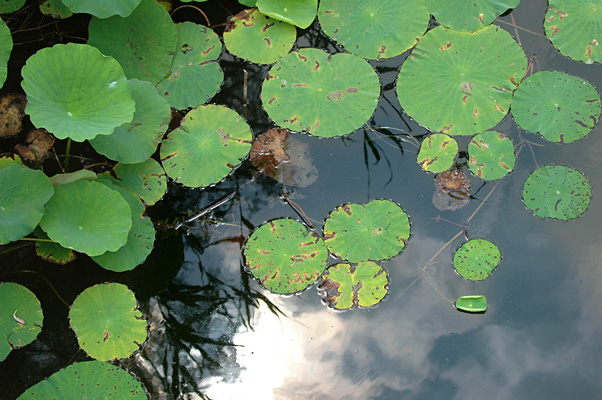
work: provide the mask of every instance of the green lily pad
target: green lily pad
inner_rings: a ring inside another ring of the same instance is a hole
[[[602,62],[602,4],[597,0],[549,0],[544,22],[545,34],[554,46],[564,55],[578,61],[582,61],[589,64]]]
[[[273,293],[290,294],[299,292],[311,285],[320,277],[326,267],[328,252],[323,241],[316,233],[308,231],[304,225],[291,219],[279,219],[268,222],[256,229],[247,240],[243,253],[248,267],[253,276],[258,279],[265,288]]]
[[[357,262],[369,260],[375,261],[388,259],[400,253],[406,245],[410,235],[410,224],[408,216],[399,205],[387,200],[375,200],[365,205],[355,204],[342,205],[330,213],[324,224],[324,236],[326,245],[330,252],[349,262]]]
[[[487,309],[487,301],[485,296],[479,295],[470,295],[464,296],[458,298],[454,304],[457,310],[466,312],[471,313],[484,313]]]
[[[71,307],[69,313],[70,325],[76,335],[80,347],[91,357],[101,361],[118,360],[132,355],[145,341],[147,337],[147,322],[138,308],[134,293],[125,285],[117,283],[105,283],[91,286],[78,295]]]
[[[501,260],[501,254],[496,245],[489,241],[482,239],[473,239],[463,244],[456,252],[453,259],[454,266],[460,275],[467,279],[474,281],[485,280],[499,264]]]
[[[337,309],[348,309],[355,306],[368,307],[372,306],[380,302],[388,292],[388,288],[389,280],[387,272],[379,265],[371,261],[364,261],[352,266],[353,265],[342,263],[336,264],[328,268],[324,273],[318,289],[323,292],[324,301],[331,307]]]
[[[524,52],[507,31],[495,26],[486,27],[473,33],[453,31],[440,26],[426,33],[402,66],[397,84],[397,94],[401,105],[406,112],[420,124],[432,130],[453,135],[470,135],[483,132],[495,126],[508,113],[513,91],[525,74],[527,62]],[[437,98],[437,107],[432,106],[433,98]]]
[[[184,117],[179,128],[172,131],[162,144],[160,152],[163,166],[168,174],[174,181],[190,187],[204,187],[218,182],[227,176],[245,157],[251,149],[252,135],[250,128],[241,116],[234,111],[224,106],[214,105],[205,105],[192,110]]]
[[[65,248],[58,243],[45,241],[36,241],[36,254],[43,259],[48,262],[61,265],[68,263],[75,260],[76,256],[73,250]],[[37,238],[50,240],[46,233],[37,225],[33,233]]]
[[[62,0],[64,4],[68,7],[75,13],[86,13],[98,18],[107,18],[118,14],[121,17],[128,17],[140,3],[142,0],[104,0],[100,1],[96,0]]]
[[[318,15],[321,27],[327,35],[351,52],[361,57],[371,59],[381,59],[394,57],[415,46],[426,30],[430,19],[430,14],[425,5],[424,0],[367,0],[363,1],[351,0],[321,0]]]
[[[448,170],[453,164],[458,151],[458,144],[456,140],[447,135],[435,133],[428,136],[422,141],[417,158],[417,162],[424,171],[436,173],[442,172]]]
[[[123,124],[115,129],[112,134],[99,136],[89,141],[93,148],[99,153],[113,160],[123,163],[139,163],[148,159],[156,150],[168,127],[171,117],[171,111],[169,103],[157,93],[156,88],[149,82],[132,79],[127,81],[128,86],[135,101],[135,113],[131,122]]]
[[[43,312],[39,301],[35,295],[29,290],[20,284],[10,282],[0,283],[0,317],[0,361],[4,361],[12,350],[23,347],[35,340],[40,332],[43,324]]]
[[[17,400],[36,399],[57,399],[68,400],[91,399],[103,399],[112,398],[134,400],[144,400],[148,398],[140,382],[125,370],[106,362],[94,361],[85,361],[70,365],[64,369],[57,372],[26,390]]]
[[[478,177],[484,180],[494,180],[499,179],[507,175],[514,169],[515,161],[514,145],[511,139],[505,135],[501,133],[493,131],[487,131],[473,137],[468,146],[468,153],[469,157],[468,164],[471,171]]]
[[[475,31],[489,25],[500,15],[508,10],[516,7],[520,2],[520,0],[473,0],[469,1],[461,0],[426,0],[426,5],[430,12],[437,20],[441,24],[449,28],[460,31]]]
[[[88,44],[96,47],[104,54],[115,58],[122,66],[128,79],[134,79],[145,80],[155,84],[164,78],[170,69],[177,42],[177,31],[174,23],[165,9],[154,0],[142,0],[139,6],[126,18],[115,16],[106,19],[92,18],[89,24],[89,37]]]
[[[0,17],[0,87],[2,87],[6,79],[7,75],[7,65],[13,46],[13,42],[10,30],[4,21]]]
[[[589,181],[582,173],[572,168],[561,165],[545,165],[532,172],[525,182],[523,190],[523,199],[527,208],[533,212],[536,216],[561,220],[570,220],[578,217],[588,208],[592,195]]]
[[[304,29],[310,26],[316,16],[318,0],[257,0],[256,5],[262,13],[275,19],[286,22]]]
[[[362,126],[371,116],[376,108],[380,92],[380,85],[378,76],[370,64],[357,56],[343,53],[329,54],[321,50],[308,48],[293,52],[278,61],[270,70],[264,82],[261,97],[265,109],[270,117],[277,125],[296,131],[305,131],[315,136],[332,137],[348,134]]]
[[[27,0],[4,0],[0,2],[0,14],[5,14],[12,13],[16,11],[17,11],[23,7],[26,1]]]
[[[68,248],[93,256],[102,254],[107,251],[115,251],[125,244],[132,225],[131,213],[129,205],[119,192],[115,191],[96,181],[79,180],[72,183],[56,186],[53,195],[45,206],[46,213],[39,224],[52,240]]]
[[[97,180],[97,175],[93,171],[87,170],[78,170],[73,172],[67,173],[62,173],[54,175],[50,179],[53,185],[62,185],[74,182],[80,180],[84,180],[93,181]]]
[[[119,184],[137,194],[143,200],[146,205],[150,206],[154,204],[163,197],[167,189],[167,180],[166,173],[158,162],[151,158],[141,163],[133,164],[124,164],[120,163],[115,165],[114,170],[119,180]]]
[[[117,61],[110,57],[106,57],[95,48],[89,45],[69,43],[42,49],[29,58],[22,70],[22,85],[28,100],[26,111],[34,125],[39,128],[43,127],[60,139],[70,138],[79,142],[101,135],[111,134],[116,127],[132,120],[135,109],[135,103],[129,91],[123,70]]]
[[[540,71],[525,79],[516,90],[513,96],[512,107],[512,114],[517,124],[522,128],[529,131],[539,133],[545,138],[553,142],[569,143],[580,139],[587,135],[599,121],[601,112],[601,105],[600,96],[596,88],[584,79],[557,71]]]
[[[6,154],[0,155],[0,170],[5,168],[11,165],[15,164],[19,166],[23,166],[23,162],[21,158],[18,154],[10,153],[11,154]]]
[[[0,245],[20,239],[32,232],[44,215],[44,206],[54,193],[53,187],[49,179],[42,171],[30,169],[14,164],[0,170]]]
[[[73,12],[60,0],[41,0],[39,7],[42,14],[47,15],[53,18],[60,19],[64,19],[69,17],[73,15]]]
[[[275,62],[287,54],[291,49],[296,39],[296,30],[294,26],[282,21],[272,19],[255,9],[243,11],[236,15],[229,21],[230,27],[225,31],[223,36],[225,45],[228,51],[236,56],[249,61],[260,64],[270,64]]]

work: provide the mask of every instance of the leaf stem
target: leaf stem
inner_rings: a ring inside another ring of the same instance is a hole
[[[66,153],[65,158],[65,168],[64,166],[65,172],[68,172],[69,168],[69,159],[71,143],[71,138],[69,137],[67,141]]]

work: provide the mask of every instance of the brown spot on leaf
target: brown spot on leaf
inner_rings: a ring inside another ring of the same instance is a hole
[[[483,25],[485,25],[483,18],[484,14],[482,13],[480,13],[479,16],[479,22]]]
[[[451,47],[452,43],[451,41],[448,41],[444,46],[440,47],[440,51],[441,50],[443,51],[449,49]]]
[[[501,107],[499,105],[495,104],[494,107],[494,109],[503,113],[505,113],[505,110]]]
[[[474,117],[478,117],[479,115],[478,109],[476,107],[472,115]]]
[[[340,208],[346,213],[347,213],[348,216],[351,216],[352,214],[351,209],[350,211],[350,206],[348,205],[344,205]]]
[[[313,68],[312,69],[313,71],[317,71],[320,67],[320,65],[318,61],[316,60],[315,59],[315,64]]]

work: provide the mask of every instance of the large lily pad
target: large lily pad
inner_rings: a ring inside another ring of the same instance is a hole
[[[0,88],[2,87],[6,79],[7,75],[7,65],[13,46],[13,42],[10,30],[4,21],[0,17]]]
[[[14,349],[20,348],[34,341],[40,332],[43,324],[43,312],[39,301],[35,295],[29,290],[20,284],[10,282],[0,283],[0,297],[2,300],[0,303],[0,361],[3,361],[9,354]]]
[[[499,15],[517,6],[521,0],[473,0],[469,1],[461,0],[426,0],[427,7],[439,23],[449,28],[460,31],[474,31],[490,25]]]
[[[422,141],[417,157],[417,162],[424,171],[436,173],[446,171],[452,166],[458,151],[458,144],[456,140],[445,134],[440,134],[436,133],[428,136]]]
[[[252,135],[250,128],[241,116],[234,111],[226,107],[217,105],[207,105],[191,110],[182,121],[180,128],[172,131],[162,144],[160,153],[163,166],[168,175],[175,181],[190,187],[201,187],[216,183],[225,177],[241,162],[251,149]]]
[[[333,137],[348,134],[362,126],[372,115],[376,107],[380,93],[380,85],[378,76],[370,64],[358,57],[350,54],[330,54],[318,49],[301,49],[284,57],[273,66],[264,82],[261,97],[265,109],[272,120],[280,126],[296,131],[305,131],[314,135],[324,137]]]
[[[562,54],[575,60],[582,61],[589,64],[602,62],[602,4],[597,0],[549,0],[544,22],[545,34],[552,43]]]
[[[38,383],[26,390],[17,400],[36,399],[56,399],[69,400],[92,399],[103,399],[112,398],[134,400],[144,400],[148,398],[140,382],[123,369],[106,362],[94,361],[84,361],[69,366],[53,374],[49,378]]]
[[[453,31],[440,26],[428,31],[402,66],[397,84],[397,92],[401,105],[406,112],[419,123],[434,131],[438,131],[452,135],[469,135],[485,131],[493,127],[508,113],[513,91],[525,74],[527,62],[524,52],[507,31],[495,26],[489,26],[473,33]],[[433,99],[437,100],[437,106],[433,108]]]
[[[49,179],[42,171],[30,169],[14,164],[0,170],[0,245],[20,239],[33,231],[44,215],[44,206],[54,193],[53,187]]]
[[[126,164],[120,163],[114,166],[114,170],[119,180],[119,184],[137,194],[143,200],[145,204],[149,206],[154,204],[163,197],[167,189],[167,177],[164,170],[158,162],[151,158],[141,163],[133,164]]]
[[[128,204],[121,194],[96,181],[79,180],[72,183],[56,186],[54,194],[46,204],[46,213],[40,222],[42,228],[53,241],[57,242],[63,246],[93,256],[102,254],[107,251],[115,251],[125,244],[132,225],[131,212]]]
[[[359,56],[370,59],[380,59],[394,57],[413,47],[424,33],[428,26],[430,14],[425,5],[424,0],[366,0],[362,1],[352,0],[321,0],[318,15],[321,26],[325,33],[351,52]]]
[[[89,25],[89,37],[88,44],[97,47],[103,54],[114,57],[122,66],[128,79],[134,78],[148,81],[155,84],[164,78],[170,69],[176,48],[177,34],[175,24],[165,9],[156,0],[143,0],[130,16],[125,18],[114,16],[106,19],[92,18]]]
[[[39,128],[44,128],[60,139],[70,138],[80,142],[101,135],[111,134],[116,127],[132,120],[135,109],[135,103],[130,93],[123,70],[115,59],[105,56],[91,45],[68,43],[42,49],[29,58],[22,70],[22,85],[28,100],[26,111],[34,125]]]
[[[410,235],[410,224],[408,216],[399,205],[387,200],[375,200],[365,205],[357,204],[349,204],[340,206],[330,213],[324,224],[324,234],[325,242],[329,250],[344,260],[355,262],[370,260],[374,261],[388,259],[400,253],[406,245]]]
[[[473,137],[468,146],[468,153],[469,157],[468,164],[473,174],[484,180],[492,180],[499,179],[507,175],[514,169],[515,163],[515,159],[514,146],[512,140],[504,134],[493,131],[487,131]]]
[[[312,23],[316,16],[318,0],[257,0],[256,5],[261,12],[273,18],[299,27],[303,29],[307,28]]]
[[[601,112],[600,95],[593,85],[581,78],[557,71],[540,71],[525,79],[515,91],[512,103],[512,114],[520,127],[529,131],[539,133],[545,138],[553,142],[569,143],[580,139],[589,133],[599,121]]]
[[[379,265],[371,261],[364,261],[354,265],[343,263],[336,264],[328,268],[323,274],[319,289],[323,294],[324,300],[331,307],[337,309],[348,309],[355,306],[368,307],[372,306],[380,302],[388,292],[388,288],[389,280],[387,272]]]
[[[300,292],[315,282],[324,271],[328,257],[328,252],[323,240],[316,233],[308,231],[304,225],[291,219],[278,219],[267,223],[256,229],[248,239],[245,245],[244,254],[246,264],[254,277],[258,279],[265,288],[274,293],[287,294]]]
[[[142,0],[104,0],[100,1],[96,0],[62,0],[64,4],[70,8],[75,13],[87,13],[99,18],[107,18],[118,14],[121,17],[128,17],[140,3]]]
[[[485,280],[499,264],[501,260],[501,254],[496,245],[489,241],[482,239],[473,239],[463,244],[456,252],[453,259],[454,266],[460,275],[467,279],[474,281]]]
[[[523,199],[527,208],[533,212],[536,216],[561,220],[569,220],[578,217],[588,208],[592,195],[589,181],[582,173],[572,168],[561,165],[545,165],[532,172],[525,182],[523,190]]]
[[[147,335],[147,322],[138,308],[134,293],[125,285],[117,283],[106,283],[95,285],[84,290],[74,301],[69,312],[70,325],[77,337],[80,347],[91,357],[101,361],[116,360],[130,356],[145,342]]]

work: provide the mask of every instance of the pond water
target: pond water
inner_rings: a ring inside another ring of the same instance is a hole
[[[371,62],[379,74],[384,90],[376,112],[366,127],[342,138],[322,139],[295,133],[294,138],[307,146],[319,177],[309,187],[287,187],[267,177],[255,176],[248,160],[231,176],[211,189],[195,190],[172,185],[164,199],[148,213],[157,222],[206,208],[239,188],[234,198],[190,224],[187,233],[163,231],[149,260],[130,273],[115,274],[102,269],[82,256],[70,265],[54,266],[39,260],[30,246],[8,254],[0,270],[2,281],[17,281],[34,290],[45,310],[44,329],[36,342],[12,353],[0,366],[3,398],[13,398],[38,381],[73,362],[86,359],[68,325],[68,305],[86,286],[105,281],[124,282],[135,292],[151,322],[150,340],[141,352],[121,364],[140,377],[153,398],[269,399],[477,399],[486,396],[501,399],[552,398],[597,398],[602,388],[599,372],[602,368],[602,246],[602,152],[602,126],[598,125],[586,138],[570,144],[553,144],[537,135],[520,130],[509,115],[495,128],[511,137],[518,149],[516,169],[505,178],[485,184],[470,173],[466,165],[459,166],[470,176],[473,200],[457,211],[440,211],[433,205],[434,175],[422,171],[416,162],[417,147],[413,139],[429,133],[402,112],[395,94],[395,81],[406,54],[384,62]],[[315,285],[297,296],[279,296],[266,292],[244,271],[241,248],[251,229],[269,220],[283,217],[302,218],[282,197],[283,193],[299,207],[320,232],[327,214],[341,204],[389,198],[402,206],[412,222],[412,235],[403,253],[381,264],[390,274],[389,293],[383,302],[373,308],[336,312],[323,305]],[[526,209],[522,200],[523,183],[535,167],[551,163],[565,164],[584,172],[592,186],[592,203],[583,216],[570,222],[539,219]],[[574,62],[559,54],[544,36],[542,24],[547,4],[545,0],[523,0],[517,9],[495,22],[514,36],[532,58],[534,70],[562,70],[586,79],[598,89],[602,88],[602,66]],[[246,116],[256,135],[272,125],[259,102],[260,85],[268,69],[244,63],[224,52],[220,61],[226,75],[224,86],[212,102],[226,105]],[[487,280],[475,283],[461,278],[451,265],[453,253],[467,238],[483,238],[496,243],[502,254],[502,262]],[[485,294],[490,306],[485,314],[459,313],[449,301],[468,294]],[[314,25],[297,40],[297,47],[317,46],[340,52]],[[243,69],[248,72],[249,106],[242,108]],[[217,15],[241,10],[237,2],[223,2],[225,9],[209,10]],[[465,149],[470,138],[459,137],[460,150]],[[432,109],[439,107],[434,97]]]

